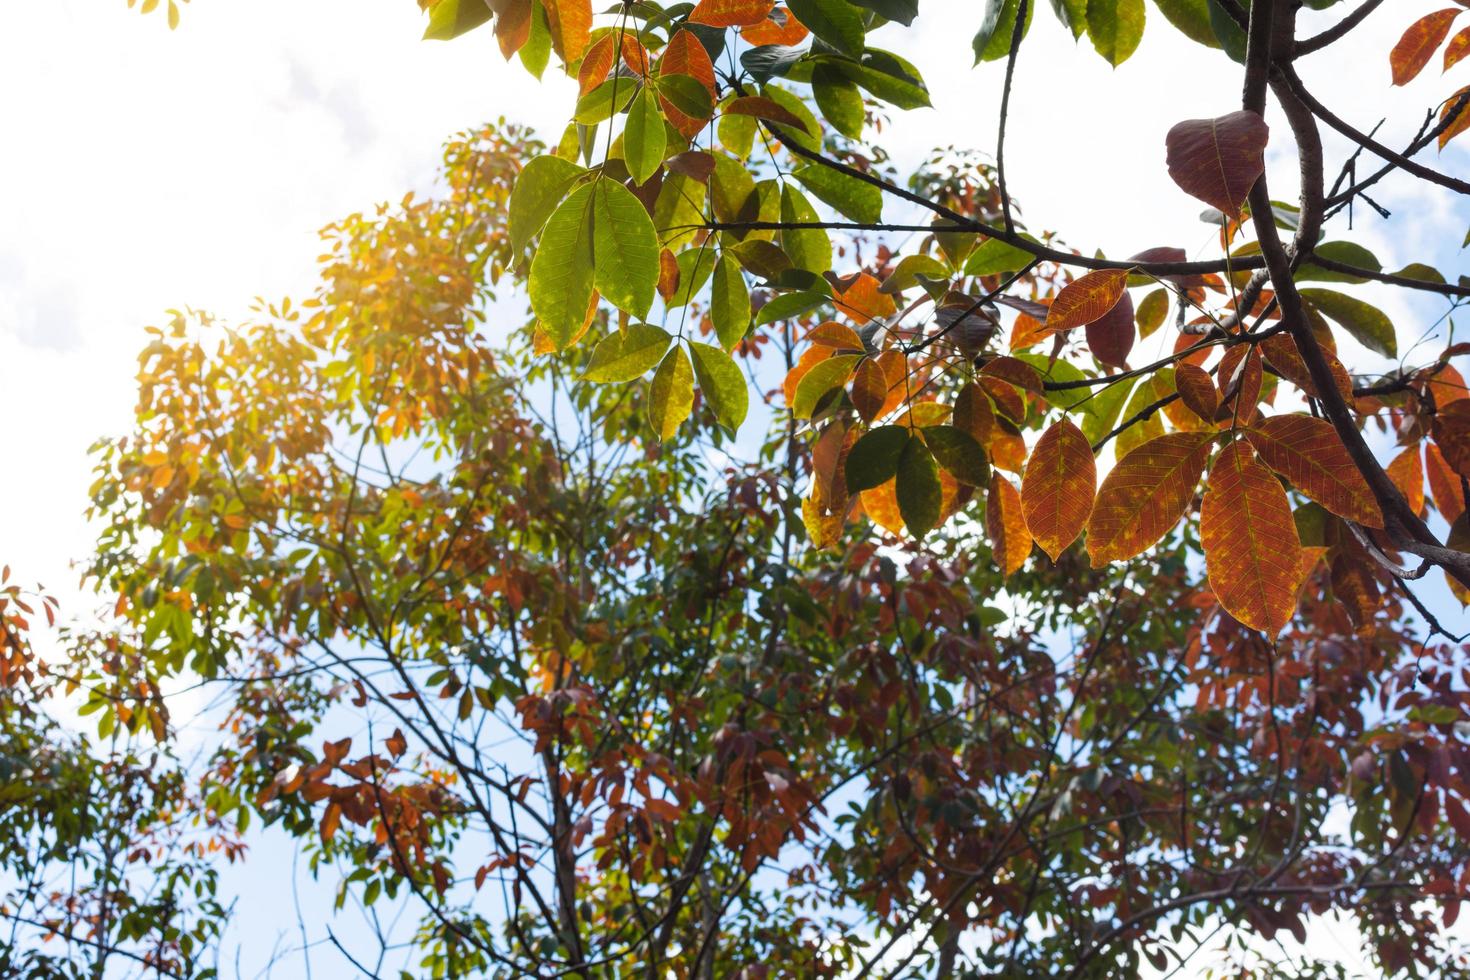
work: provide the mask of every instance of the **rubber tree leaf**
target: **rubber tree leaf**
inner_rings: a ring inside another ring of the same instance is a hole
[[[638,94],[629,110],[628,118],[623,134],[624,158],[630,175],[637,184],[643,184],[657,172],[665,157],[666,143],[666,130],[664,120],[659,110],[656,96],[649,89],[643,89]]]
[[[557,207],[565,198],[573,182],[586,173],[586,169],[569,160],[557,156],[543,155],[531,159],[518,175],[508,203],[508,233],[512,251],[518,254],[535,234],[539,233]]]
[[[989,481],[990,472],[987,458],[983,448],[970,433],[952,425],[926,426],[922,431],[930,451],[939,465],[961,483],[982,488]]]
[[[817,362],[798,382],[791,406],[792,413],[798,419],[810,418],[815,408],[823,396],[846,383],[860,359],[861,355],[840,355]]]
[[[635,317],[645,317],[652,304],[659,276],[659,244],[654,226],[642,204],[626,187],[610,178],[596,181],[594,194],[593,223],[595,246],[595,286],[606,300]]]
[[[1026,526],[1020,494],[1010,480],[996,473],[991,478],[986,501],[986,524],[994,558],[1005,576],[1009,576],[1022,567],[1031,551],[1033,540]]]
[[[864,49],[865,29],[862,16],[856,8],[846,0],[788,0],[787,7],[814,35],[850,57],[858,57]]]
[[[850,0],[854,5],[873,11],[888,20],[897,22],[910,27],[918,12],[918,0]]]
[[[641,377],[663,359],[672,337],[658,326],[642,323],[632,323],[623,331],[614,331],[602,339],[594,348],[582,379],[594,383],[625,383]]]
[[[895,491],[900,514],[909,533],[916,539],[920,539],[939,522],[943,506],[943,489],[935,459],[923,439],[909,438],[901,453],[895,480]]]
[[[1362,474],[1352,460],[1333,426],[1325,420],[1302,414],[1285,414],[1266,418],[1247,429],[1245,434],[1264,464],[1288,480],[1300,492],[1336,515],[1369,527],[1383,528],[1383,518],[1378,504]]]
[[[1091,448],[1086,437],[1070,420],[1063,418],[1048,428],[1038,441],[1025,468],[1021,492],[1022,508],[1029,533],[1053,561],[1080,535],[1091,513],[1096,489],[1096,466]]]
[[[665,441],[671,438],[691,412],[693,404],[693,374],[689,359],[682,347],[674,346],[660,364],[650,384],[648,409],[650,421],[660,440]]]
[[[1095,49],[1109,63],[1116,66],[1126,61],[1136,49],[1142,38],[1145,21],[1144,0],[1087,0],[1086,15],[1088,31]]]
[[[1242,624],[1274,636],[1289,621],[1295,609],[1302,565],[1301,548],[1291,508],[1283,487],[1245,441],[1235,441],[1225,448],[1212,466],[1201,512],[1200,535],[1210,585],[1221,605]]]
[[[1211,24],[1208,0],[1153,0],[1154,4],[1168,21],[1181,32],[1194,41],[1212,48],[1220,48],[1220,43]]]
[[[972,42],[976,62],[1001,60],[1008,55],[1019,9],[1019,0],[982,0],[983,10],[980,28]],[[1036,0],[1027,3],[1026,17],[1021,29],[1023,38],[1029,30],[1037,4]]]
[[[1167,164],[1170,175],[1184,191],[1227,214],[1236,215],[1254,184],[1264,171],[1264,151],[1269,138],[1269,127],[1259,115],[1249,110],[1240,110],[1217,118],[1186,120],[1172,127],[1166,137]]]
[[[1368,303],[1343,293],[1319,288],[1300,289],[1301,297],[1312,307],[1344,328],[1357,341],[1376,353],[1389,358],[1397,357],[1396,336],[1392,323],[1382,311]]]
[[[441,0],[431,10],[429,23],[423,35],[423,39],[450,40],[486,23],[490,19],[491,9],[486,0]]]
[[[796,267],[819,275],[829,270],[832,264],[832,246],[827,232],[820,228],[793,228],[782,231],[782,246]],[[786,223],[818,223],[821,219],[806,197],[790,183],[786,183],[781,189],[781,220]]]
[[[748,387],[745,377],[730,355],[713,345],[690,341],[689,346],[695,374],[701,391],[720,422],[732,431],[737,430],[746,418],[748,407]]]
[[[857,440],[848,451],[844,472],[847,489],[852,493],[875,488],[894,478],[904,449],[911,437],[911,431],[907,426],[887,425],[871,429]]]
[[[1050,306],[1045,324],[1047,329],[1054,332],[1082,326],[1101,318],[1115,307],[1126,291],[1127,270],[1097,270],[1088,273],[1070,283],[1060,291]]]
[[[741,269],[735,261],[723,255],[718,260],[714,269],[711,302],[711,318],[721,346],[728,351],[743,339],[751,320],[750,297]]]
[[[843,215],[859,223],[871,224],[880,221],[883,202],[883,193],[878,187],[820,164],[807,164],[797,169],[793,175],[817,197]]]
[[[857,87],[843,72],[828,64],[819,64],[813,70],[811,82],[814,98],[824,117],[842,134],[852,139],[861,138],[865,117],[863,101]]]
[[[528,291],[532,308],[556,349],[563,349],[571,343],[585,320],[595,283],[593,212],[594,185],[585,183],[567,196],[546,223],[530,269]],[[653,256],[655,281],[657,276],[657,252]]]
[[[1088,524],[1087,548],[1094,567],[1136,556],[1157,542],[1177,524],[1192,500],[1209,455],[1213,437],[1210,433],[1178,432],[1156,437],[1125,455],[1102,482]],[[1149,401],[1152,396],[1142,384],[1135,396],[1142,392]]]

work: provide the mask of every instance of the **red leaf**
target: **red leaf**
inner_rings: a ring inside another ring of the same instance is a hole
[[[992,478],[987,496],[986,521],[994,556],[1004,575],[1008,576],[1018,570],[1025,562],[1031,551],[1032,539],[1027,527],[1020,495],[1008,479],[996,474]]]
[[[1140,554],[1167,534],[1187,510],[1209,456],[1213,433],[1175,432],[1148,441],[1123,457],[1102,483],[1088,525],[1088,550],[1094,567]]]
[[[1213,381],[1205,370],[1197,365],[1185,362],[1179,365],[1175,373],[1176,389],[1186,407],[1202,420],[1209,421],[1214,420],[1218,405],[1218,392]]]
[[[1366,526],[1383,528],[1383,519],[1376,501],[1363,476],[1352,460],[1332,425],[1324,420],[1301,414],[1266,417],[1246,431],[1246,435],[1264,463],[1291,482],[1296,489],[1334,514]]]
[[[593,43],[587,50],[578,71],[579,95],[585,96],[607,79],[617,57],[613,34],[606,34]]]
[[[1087,324],[1086,335],[1088,346],[1099,362],[1112,367],[1124,367],[1135,340],[1134,305],[1126,289],[1114,306],[1100,318]]]
[[[1166,136],[1167,164],[1170,175],[1184,191],[1229,215],[1236,215],[1255,182],[1264,171],[1264,151],[1269,138],[1269,128],[1259,115],[1248,110],[1241,110],[1213,119],[1187,120],[1175,125]]]
[[[1393,84],[1399,86],[1405,85],[1420,73],[1447,34],[1452,23],[1460,11],[1454,8],[1446,8],[1423,17],[1408,27],[1390,53],[1390,60]]]
[[[747,115],[777,123],[797,129],[809,135],[816,135],[809,132],[807,125],[802,119],[771,99],[759,96],[741,96],[732,100],[722,108],[722,112],[728,114]]]
[[[1099,270],[1088,273],[1064,287],[1050,305],[1045,323],[1046,330],[1053,332],[1083,326],[1104,316],[1117,304],[1126,291],[1127,270]]]
[[[1290,619],[1295,610],[1301,563],[1301,547],[1286,492],[1269,470],[1258,461],[1248,443],[1239,440],[1224,448],[1212,467],[1202,507],[1200,533],[1210,585],[1221,605],[1236,619],[1247,626],[1274,636]]]
[[[1460,478],[1449,466],[1438,446],[1431,442],[1425,444],[1425,470],[1433,500],[1436,507],[1447,522],[1452,523],[1466,510],[1466,503]]]
[[[1435,417],[1432,428],[1433,434],[1445,461],[1453,472],[1470,479],[1470,400],[1461,399],[1442,406]]]
[[[1040,395],[1045,391],[1042,377],[1035,367],[1017,358],[1001,356],[988,361],[979,371],[980,376],[998,378],[1024,390]]]
[[[765,20],[775,6],[773,0],[699,0],[694,9],[688,16],[688,22],[718,27],[749,26],[758,24]]]
[[[1021,498],[1026,525],[1030,534],[1053,561],[1080,535],[1091,513],[1096,487],[1096,465],[1091,448],[1085,436],[1070,420],[1063,418],[1048,429],[1037,442],[1024,473]]]

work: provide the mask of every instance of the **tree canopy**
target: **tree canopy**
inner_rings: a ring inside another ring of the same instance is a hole
[[[929,105],[922,54],[870,44],[925,17],[916,0],[642,0],[595,11],[589,0],[423,0],[427,39],[464,44],[491,33],[503,57],[578,81],[565,132],[541,136],[502,119],[447,142],[438,189],[328,226],[317,291],[227,323],[200,309],[172,310],[139,356],[137,412],[126,433],[98,442],[90,511],[100,530],[86,576],[110,604],[104,627],[64,631],[64,657],[36,658],[23,593],[0,591],[3,764],[31,774],[3,795],[1,864],[19,883],[0,909],[31,940],[0,962],[33,977],[133,969],[141,975],[205,976],[224,914],[213,898],[219,861],[249,860],[246,834],[287,834],[346,906],[409,909],[411,927],[331,940],[343,968],[378,976],[406,942],[409,974],[608,977],[1127,976],[1189,969],[1200,949],[1222,950],[1238,975],[1275,975],[1263,943],[1330,911],[1350,916],[1385,975],[1461,976],[1470,952],[1450,931],[1470,880],[1470,645],[1421,592],[1432,575],[1470,602],[1470,405],[1451,317],[1470,298],[1470,278],[1424,260],[1386,270],[1353,223],[1413,223],[1373,201],[1379,183],[1414,180],[1466,196],[1470,183],[1419,157],[1470,128],[1470,88],[1450,81],[1408,145],[1391,147],[1333,110],[1297,74],[1383,6],[1379,0],[1051,0],[984,0],[973,7],[974,58],[1003,64],[998,132],[982,147],[939,148],[911,173],[896,172],[884,122]],[[1070,30],[1081,56],[1122,64],[1148,29],[1238,63],[1241,84],[1137,157],[1207,207],[1205,255],[1166,242],[1125,258],[1028,224],[1007,189],[1006,126],[1015,67],[1031,30]],[[1437,59],[1448,73],[1470,48],[1470,11],[1416,6],[1383,50],[1385,84],[1403,85]],[[204,689],[217,725],[200,758],[182,759],[172,698]],[[59,736],[36,705],[51,695],[76,698],[100,741]],[[1383,311],[1395,291],[1437,303],[1436,322],[1397,322]],[[1272,195],[1268,148],[1297,172],[1298,200]],[[1291,975],[1336,975],[1307,949]],[[1341,160],[1323,150],[1324,127],[1354,146]],[[1303,7],[1326,12],[1320,34],[1298,27]],[[95,878],[57,884],[68,861]],[[1290,132],[1266,125],[1272,99]]]

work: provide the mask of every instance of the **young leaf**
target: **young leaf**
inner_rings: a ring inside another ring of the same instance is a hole
[[[556,348],[561,350],[570,345],[584,321],[594,287],[595,266],[594,257],[593,204],[594,188],[592,184],[584,184],[573,191],[552,214],[544,229],[530,269],[528,291],[532,308]],[[654,255],[654,278],[658,277],[656,249]]]
[[[1046,430],[1038,441],[1026,466],[1022,482],[1021,497],[1026,525],[1031,535],[1053,561],[1080,535],[1091,513],[1096,489],[1096,465],[1091,448],[1085,436],[1070,420],[1063,418]]]
[[[916,540],[921,538],[939,522],[942,510],[943,492],[938,469],[933,455],[922,439],[909,437],[901,453],[896,474],[895,489],[899,510],[908,531]]]
[[[593,224],[595,247],[595,287],[610,303],[636,317],[645,317],[651,306],[659,277],[660,248],[654,226],[642,204],[625,186],[611,179],[598,179],[594,185]]]
[[[1370,304],[1346,294],[1319,288],[1305,288],[1300,290],[1301,295],[1311,306],[1343,327],[1353,338],[1374,352],[1390,358],[1396,358],[1396,335],[1392,324],[1383,312]]]
[[[665,157],[666,135],[664,120],[659,110],[656,96],[647,88],[640,90],[629,110],[628,118],[623,134],[624,158],[630,175],[636,184],[643,184],[657,172]]]
[[[1393,84],[1397,86],[1405,85],[1420,73],[1446,36],[1452,23],[1462,9],[1451,7],[1427,15],[1414,22],[1403,34],[1390,52],[1390,62]]]
[[[1351,459],[1331,423],[1302,413],[1265,418],[1247,430],[1246,435],[1263,463],[1288,480],[1296,489],[1334,514],[1369,527],[1383,528],[1383,520],[1379,507],[1363,476]]]
[[[613,331],[606,336],[595,346],[582,379],[594,383],[621,383],[635,380],[659,363],[667,350],[671,338],[667,332],[656,326],[643,323],[632,323],[623,331]]]
[[[1013,484],[1005,477],[995,473],[990,480],[986,504],[986,523],[994,557],[1004,576],[1009,576],[1022,567],[1031,551],[1032,539],[1026,526],[1021,498]]]
[[[1085,16],[1088,31],[1095,49],[1102,57],[1115,67],[1125,61],[1138,46],[1144,30],[1145,12],[1143,0],[1087,0]]]
[[[1182,432],[1163,435],[1144,443],[1124,456],[1103,481],[1087,526],[1087,548],[1094,567],[1136,556],[1157,542],[1175,526],[1190,504],[1210,453],[1212,434]]]
[[[798,381],[791,407],[792,412],[796,419],[810,418],[818,402],[828,392],[846,384],[861,356],[856,354],[831,357],[816,364]]]
[[[1264,151],[1269,138],[1269,128],[1259,114],[1246,110],[1240,110],[1218,118],[1189,120],[1176,124],[1166,136],[1167,164],[1170,175],[1183,190],[1226,214],[1235,215],[1264,169]]]
[[[1210,585],[1221,605],[1242,624],[1273,636],[1285,626],[1295,610],[1302,561],[1300,544],[1286,492],[1270,471],[1255,458],[1255,453],[1245,441],[1236,441],[1225,447],[1212,467],[1202,507],[1200,534]]]
[[[888,425],[871,429],[856,441],[848,452],[844,472],[848,492],[855,493],[877,487],[895,477],[904,449],[912,437],[908,426]]]
[[[788,8],[812,33],[844,54],[854,58],[861,55],[864,45],[865,29],[861,14],[846,0],[788,0]]]
[[[930,451],[938,463],[959,482],[977,487],[983,487],[989,480],[989,467],[984,450],[971,434],[953,425],[935,425],[925,427],[922,431]]]
[[[565,198],[573,182],[588,171],[573,162],[556,156],[545,155],[532,158],[518,175],[508,203],[508,233],[511,250],[518,255],[533,236],[539,233],[557,207]]]
[[[1126,290],[1127,270],[1097,270],[1086,274],[1064,287],[1052,302],[1045,322],[1046,330],[1054,332],[1075,328],[1100,319],[1117,305]]]
[[[649,418],[660,441],[666,441],[671,438],[693,409],[693,374],[689,360],[681,347],[675,346],[666,355],[656,371],[649,388]]]
[[[732,431],[738,430],[748,412],[748,387],[744,376],[733,360],[726,352],[715,346],[691,341],[689,345],[693,360],[693,366],[700,388],[720,422]]]
[[[722,254],[714,266],[711,302],[711,318],[721,346],[727,351],[732,349],[743,339],[751,319],[750,297],[739,265]]]

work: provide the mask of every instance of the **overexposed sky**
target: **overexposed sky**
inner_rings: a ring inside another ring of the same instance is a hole
[[[0,557],[22,581],[42,580],[75,609],[82,604],[68,563],[87,554],[91,537],[84,521],[91,441],[127,429],[143,327],[183,304],[242,318],[253,296],[305,295],[314,281],[318,228],[333,219],[431,184],[442,140],[456,130],[502,115],[555,136],[569,115],[575,86],[551,71],[541,84],[502,59],[488,30],[450,43],[421,42],[423,20],[414,0],[192,0],[173,33],[160,13],[142,17],[122,0],[7,0],[0,13],[0,394],[4,465],[0,472]],[[1201,205],[1174,187],[1164,171],[1163,134],[1179,119],[1222,114],[1238,107],[1240,69],[1223,56],[1180,39],[1150,7],[1151,26],[1136,56],[1116,70],[1069,36],[1043,4],[1019,60],[1008,147],[1009,181],[1031,227],[1062,230],[1071,246],[1121,256],[1166,243],[1206,257],[1214,236],[1197,218]],[[934,93],[935,109],[898,114],[886,138],[901,164],[913,164],[934,145],[992,148],[1002,74],[999,63],[972,69],[969,40],[979,23],[978,0],[927,0],[915,29],[888,28],[881,41],[919,66]],[[1430,106],[1470,80],[1470,61],[1441,79],[1437,59],[1412,85],[1390,91],[1387,50],[1409,21],[1442,5],[1438,0],[1396,0],[1376,12],[1339,50],[1304,61],[1301,73],[1328,103],[1365,130],[1388,115],[1380,139],[1401,146]],[[1391,178],[1374,197],[1407,220],[1387,226],[1360,209],[1360,227],[1388,269],[1428,257],[1450,274],[1469,271],[1460,249],[1470,211],[1446,192]],[[1272,188],[1277,198],[1292,198],[1296,180],[1283,125],[1273,115]],[[1384,300],[1406,341],[1434,306]],[[1450,173],[1469,173],[1468,136],[1438,161]],[[1340,159],[1342,144],[1328,135],[1329,161]],[[891,204],[884,217],[901,221],[911,214]],[[1339,15],[1303,15],[1321,25]]]

